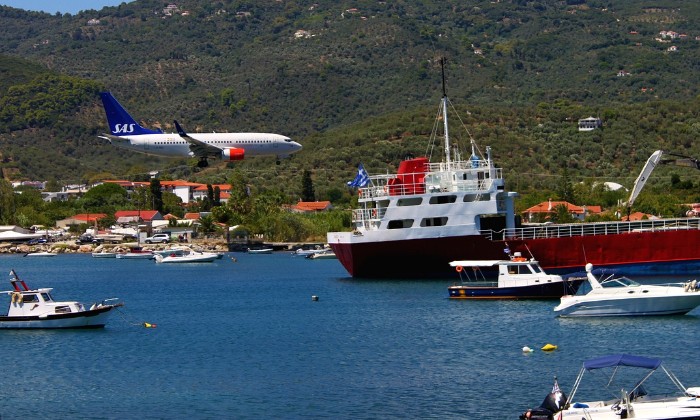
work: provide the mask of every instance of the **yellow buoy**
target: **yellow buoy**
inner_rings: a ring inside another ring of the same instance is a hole
[[[557,346],[552,344],[549,344],[549,343],[545,345],[540,349],[543,351],[552,351],[557,349]]]

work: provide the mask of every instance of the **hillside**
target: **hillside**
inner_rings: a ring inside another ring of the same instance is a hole
[[[170,130],[174,118],[193,131],[271,131],[288,135],[304,144],[304,151],[278,166],[270,158],[240,162],[258,188],[279,188],[292,200],[298,193],[300,172],[311,169],[320,199],[343,187],[361,160],[370,171],[383,172],[408,153],[424,154],[441,88],[437,58],[447,56],[448,92],[470,132],[481,146],[492,145],[497,162],[514,175],[511,187],[536,188],[567,167],[577,177],[615,177],[629,184],[651,151],[664,148],[698,157],[698,98],[700,51],[700,3],[689,1],[559,1],[391,2],[273,1],[183,1],[169,11],[161,1],[140,0],[117,7],[71,15],[58,16],[0,7],[0,67],[19,59],[30,61],[25,74],[0,82],[0,146],[6,163],[22,177],[80,181],[102,176],[139,177],[156,168],[166,177],[190,176],[204,181],[226,181],[225,164],[194,174],[190,162],[119,153],[96,138],[106,125],[97,92],[108,89],[144,124]],[[583,137],[574,128],[577,118],[599,115],[607,122],[603,130]],[[672,31],[684,37],[661,38],[660,31]],[[57,101],[56,91],[70,92]]]

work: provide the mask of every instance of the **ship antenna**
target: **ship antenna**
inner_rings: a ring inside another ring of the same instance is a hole
[[[442,57],[440,61],[442,73],[442,84],[443,94],[442,98],[443,114],[444,131],[445,147],[445,154],[447,169],[449,171],[451,170],[450,165],[451,159],[450,155],[449,132],[448,128],[447,105],[447,99],[445,77],[445,68],[446,58]]]

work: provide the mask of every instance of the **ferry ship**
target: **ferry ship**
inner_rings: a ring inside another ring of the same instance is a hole
[[[327,233],[327,242],[349,274],[356,278],[439,278],[454,277],[455,273],[449,262],[456,260],[491,260],[505,258],[504,253],[520,252],[524,256],[537,259],[547,272],[566,274],[583,270],[587,262],[601,269],[613,269],[620,274],[684,274],[700,269],[700,219],[695,217],[627,222],[612,222],[534,225],[521,224],[515,213],[514,200],[518,194],[506,190],[501,168],[495,166],[489,147],[483,155],[471,138],[471,156],[465,160],[456,152],[451,155],[447,111],[449,101],[444,88],[444,72],[443,68],[443,92],[440,111],[444,127],[444,157],[442,162],[431,163],[427,157],[409,158],[400,163],[397,173],[370,176],[361,168],[355,183],[358,188],[358,207],[352,211],[352,231]]]

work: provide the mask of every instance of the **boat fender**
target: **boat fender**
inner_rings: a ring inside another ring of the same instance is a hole
[[[458,266],[455,267],[456,272],[460,273],[461,272],[463,271],[463,267],[458,265]]]
[[[552,351],[557,349],[557,346],[552,344],[549,344],[549,343],[545,345],[540,349],[543,351]]]

